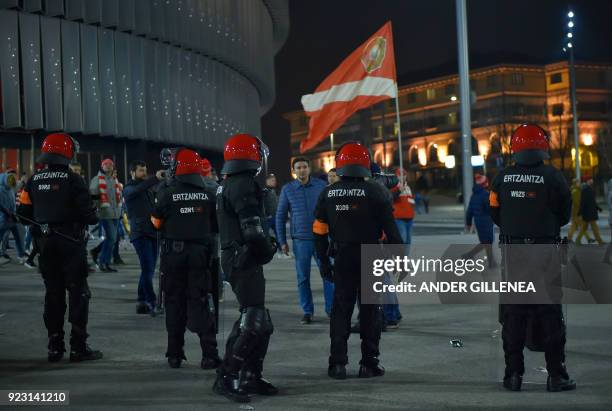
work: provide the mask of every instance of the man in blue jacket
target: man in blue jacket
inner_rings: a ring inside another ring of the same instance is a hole
[[[157,233],[151,222],[150,218],[154,207],[154,195],[151,190],[164,178],[162,169],[153,176],[147,178],[147,167],[145,162],[137,160],[131,163],[130,168],[131,179],[126,185],[123,192],[130,228],[130,240],[134,247],[138,256],[141,268],[141,273],[138,286],[138,301],[136,310],[138,314],[154,314],[156,299],[153,284],[153,280],[158,251]]]
[[[314,237],[312,230],[315,208],[320,194],[327,185],[323,180],[309,177],[311,172],[309,161],[303,157],[296,157],[292,163],[292,168],[297,178],[283,187],[280,196],[276,216],[277,239],[284,253],[288,255],[289,251],[285,226],[289,212],[291,216],[290,233],[293,244],[293,252],[295,256],[298,287],[300,302],[304,315],[301,321],[302,324],[311,324],[314,312],[312,293],[310,283],[311,260],[314,256],[318,266],[319,262],[315,255]],[[323,279],[324,287],[325,311],[329,317],[333,300],[333,283]]]

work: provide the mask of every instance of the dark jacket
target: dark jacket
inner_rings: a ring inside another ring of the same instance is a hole
[[[596,203],[595,194],[593,189],[589,184],[584,184],[582,188],[580,205],[580,209],[579,213],[583,220],[589,222],[598,220],[598,207]]]
[[[265,189],[264,196],[264,206],[266,217],[276,218],[276,213],[278,205],[278,196],[275,189],[269,187]]]
[[[154,194],[151,189],[158,184],[158,180],[154,175],[145,180],[130,180],[126,185],[123,192],[129,222],[131,230],[130,235],[130,240],[132,241],[144,236],[156,238],[157,233],[150,220],[154,207]]]
[[[471,226],[473,221],[474,221],[480,241],[487,244],[492,243],[493,239],[493,219],[492,221],[489,200],[489,192],[479,185],[473,185],[473,193],[470,200],[466,215],[466,225]]]

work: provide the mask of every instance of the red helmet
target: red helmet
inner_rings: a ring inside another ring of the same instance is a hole
[[[335,157],[337,173],[338,176],[357,177],[371,177],[370,164],[370,155],[368,150],[364,146],[359,143],[353,142],[349,142],[341,146],[336,153]]]
[[[224,152],[224,164],[221,172],[226,175],[248,170],[253,170],[259,172],[263,161],[267,158],[269,151],[266,145],[258,138],[249,134],[236,134],[228,139],[225,145]]]
[[[210,176],[212,171],[212,167],[211,164],[208,159],[204,158],[201,158],[201,176],[206,177]]]
[[[55,133],[47,136],[44,140],[42,145],[41,154],[36,162],[47,164],[53,164],[68,165],[76,156],[79,147],[77,142],[70,135],[63,133]]]
[[[538,125],[526,123],[519,126],[513,133],[511,139],[511,150],[513,154],[513,159],[520,164],[533,164],[550,158],[548,151],[549,149],[549,137],[546,131]]]
[[[176,164],[175,175],[180,176],[180,175],[195,174],[200,175],[202,168],[201,163],[201,159],[198,153],[192,150],[183,148],[178,151],[175,158]]]

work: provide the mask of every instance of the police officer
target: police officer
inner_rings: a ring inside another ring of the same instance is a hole
[[[238,134],[227,140],[224,151],[224,165],[221,173],[226,176],[217,193],[217,213],[220,229],[221,263],[223,271],[228,278],[240,307],[240,317],[235,323],[228,338],[223,365],[219,368],[213,391],[232,400],[240,402],[249,402],[249,394],[273,395],[278,392],[277,388],[262,377],[263,364],[273,327],[269,312],[265,307],[265,282],[262,266],[271,260],[276,250],[276,245],[265,226],[265,215],[263,205],[263,189],[255,179],[268,152],[267,147],[256,137],[246,134]]]
[[[97,223],[96,211],[91,201],[88,188],[82,178],[69,169],[70,162],[75,158],[78,151],[78,143],[67,134],[59,133],[49,135],[44,140],[38,162],[47,166],[36,172],[27,183],[20,199],[19,213],[31,221],[22,220],[25,225],[34,221],[32,229],[34,240],[40,253],[39,263],[46,290],[44,310],[44,320],[48,333],[48,361],[56,362],[61,360],[65,351],[63,326],[66,307],[66,291],[68,292],[69,308],[68,318],[72,325],[70,343],[70,362],[101,359],[102,352],[92,349],[86,344],[89,300],[91,295],[87,282],[88,271],[85,247],[85,237],[86,227]]]
[[[202,352],[201,369],[215,369],[219,364],[216,336],[215,311],[212,294],[210,267],[214,251],[214,238],[218,230],[215,209],[215,192],[206,188],[201,176],[201,160],[198,154],[191,150],[182,148],[177,151],[175,158],[174,177],[161,185],[156,197],[156,203],[151,220],[154,226],[161,231],[161,270],[164,275],[163,287],[165,296],[166,326],[168,337],[167,355],[169,367],[179,368],[184,358],[184,334],[186,328],[199,335]]]
[[[335,287],[330,326],[331,347],[330,352],[328,374],[331,378],[346,379],[347,343],[350,332],[350,321],[356,300],[361,291],[360,262],[361,244],[376,244],[385,233],[388,242],[401,245],[402,241],[392,214],[392,206],[382,186],[374,181],[364,181],[370,177],[370,155],[365,147],[357,143],[347,143],[336,152],[336,168],[341,180],[325,189],[320,195],[315,213],[316,220],[313,226],[316,250],[321,262],[321,272],[324,278],[334,279]],[[360,307],[360,327],[362,358],[360,362],[359,377],[364,378],[382,376],[386,370],[379,364],[379,343],[382,325],[381,305],[365,304]],[[335,251],[335,258],[333,269],[330,261],[328,241],[329,234]]]
[[[511,138],[511,148],[515,164],[502,170],[493,181],[490,196],[491,215],[494,221],[500,228],[500,242],[510,244],[554,244],[559,241],[560,228],[569,222],[571,214],[571,196],[569,188],[561,172],[549,165],[545,165],[543,161],[549,158],[549,136],[540,126],[532,124],[523,124],[516,129]],[[548,304],[546,305],[502,305],[501,316],[503,323],[502,335],[506,366],[503,387],[513,391],[520,391],[524,372],[523,351],[525,345],[527,324],[530,318],[538,319],[543,337],[548,374],[547,387],[548,391],[574,390],[577,384],[570,379],[565,367],[565,355],[564,350],[566,338],[562,308],[560,304]],[[520,275],[525,269],[523,262],[518,262],[511,258],[506,258],[507,276]],[[544,254],[537,257],[544,260]]]

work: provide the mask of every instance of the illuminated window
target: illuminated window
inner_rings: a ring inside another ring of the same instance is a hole
[[[427,100],[434,100],[436,97],[436,90],[434,89],[427,89],[426,92],[426,96]]]

